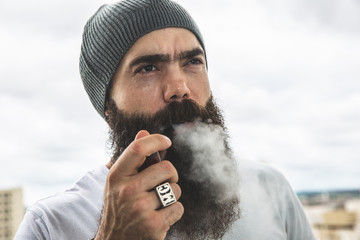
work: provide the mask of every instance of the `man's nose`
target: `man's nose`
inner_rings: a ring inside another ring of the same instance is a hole
[[[181,66],[173,66],[168,69],[164,78],[165,87],[164,92],[164,98],[165,102],[169,103],[175,101],[181,101],[184,99],[190,98],[190,90],[188,86],[188,80],[186,75],[182,69]]]

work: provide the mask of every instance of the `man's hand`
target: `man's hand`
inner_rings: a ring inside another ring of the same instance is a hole
[[[158,134],[151,135],[145,130],[139,132],[134,140],[121,155],[114,165],[110,169],[107,179],[104,192],[104,206],[102,219],[95,239],[102,240],[109,239],[164,239],[169,228],[182,217],[184,210],[182,205],[179,201],[165,208],[161,208],[161,203],[154,189],[158,185],[164,182],[168,181],[177,199],[181,196],[181,188],[176,184],[178,180],[178,175],[176,170],[172,164],[168,161],[162,161],[150,166],[139,173],[138,170],[143,163],[146,157],[155,152],[165,150],[171,146],[171,141],[165,136]]]

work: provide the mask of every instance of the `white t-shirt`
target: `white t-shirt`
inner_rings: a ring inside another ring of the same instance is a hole
[[[240,191],[241,218],[235,222],[231,230],[224,236],[224,240],[240,239],[245,240],[315,240],[312,232],[301,205],[297,197],[284,177],[278,172],[267,165],[253,162],[240,162],[240,169],[241,181],[239,185]],[[34,205],[28,208],[23,221],[18,230],[14,240],[69,239],[85,240],[93,238],[96,234],[100,219],[103,205],[103,192],[108,170],[105,165],[93,171],[89,172],[69,189],[63,192],[39,201]]]

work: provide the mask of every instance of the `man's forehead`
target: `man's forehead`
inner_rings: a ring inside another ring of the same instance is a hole
[[[137,40],[132,47],[131,47],[126,55],[128,55],[134,58],[145,55],[154,55],[156,54],[167,55],[173,58],[177,57],[184,52],[191,51],[194,49],[200,49],[204,52],[200,43],[194,34],[190,31],[186,29],[182,28],[166,28],[164,29],[156,30],[146,34]]]

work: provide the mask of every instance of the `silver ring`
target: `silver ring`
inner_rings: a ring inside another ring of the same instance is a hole
[[[166,207],[176,202],[176,198],[168,182],[166,182],[156,187],[155,189],[159,198],[161,202],[163,207]]]

